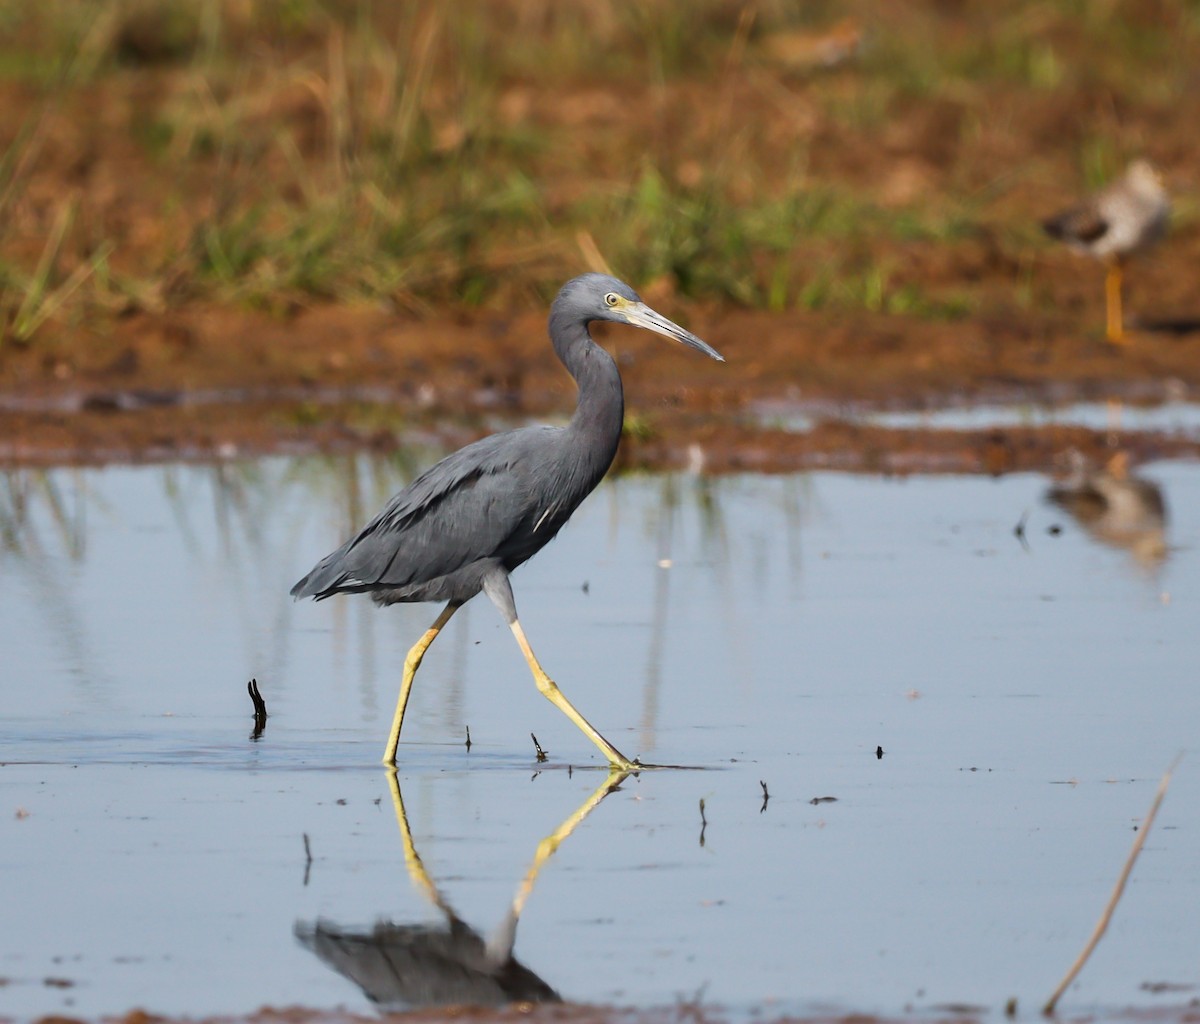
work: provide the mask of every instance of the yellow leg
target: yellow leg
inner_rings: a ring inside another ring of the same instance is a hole
[[[388,742],[383,759],[383,764],[394,767],[403,718],[415,675],[426,651],[460,605],[456,603],[449,603],[434,623],[410,650],[406,656],[399,694]]]
[[[543,866],[586,817],[630,775],[628,771],[613,767],[605,780],[573,814],[569,817],[552,833],[539,843],[534,860],[525,875],[514,899],[512,907],[512,916],[519,916],[532,890],[535,881]]]
[[[511,629],[533,674],[538,690],[560,709],[604,754],[613,768],[623,772],[635,771],[639,768],[638,764],[629,760],[601,735],[574,707],[542,668],[535,657],[518,620],[514,619],[511,624]]]
[[[400,790],[396,771],[392,769],[387,772],[394,809],[401,835],[406,867],[413,882],[434,905],[447,909],[439,891],[427,872],[413,842]]]
[[[507,963],[512,957],[518,920],[542,867],[585,818],[628,777],[628,773],[614,768],[605,780],[571,816],[539,844],[534,860],[524,876],[505,919],[487,944],[490,962],[498,966]],[[390,769],[387,774],[395,813],[401,836],[406,868],[414,885],[454,923],[458,916],[432,880],[415,848],[406,814],[396,771]]]
[[[1126,339],[1123,330],[1122,304],[1121,299],[1122,277],[1122,264],[1118,259],[1109,263],[1106,278],[1106,306],[1107,316],[1106,333],[1108,341],[1117,344],[1126,344]]]

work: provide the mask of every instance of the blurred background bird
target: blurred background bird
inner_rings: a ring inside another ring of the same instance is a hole
[[[1101,190],[1044,221],[1043,228],[1051,237],[1064,242],[1075,251],[1101,260],[1107,266],[1106,287],[1106,335],[1109,341],[1120,344],[1126,341],[1123,325],[1121,294],[1124,265],[1129,257],[1156,244],[1165,234],[1170,213],[1170,201],[1159,172],[1146,159],[1131,163],[1124,175]]]

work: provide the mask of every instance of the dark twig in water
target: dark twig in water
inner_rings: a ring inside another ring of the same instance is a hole
[[[831,796],[825,796],[821,797],[815,797],[810,800],[811,805],[818,805],[824,803],[828,803],[837,802],[838,798]]]
[[[760,814],[766,810],[770,797],[767,785],[764,781],[760,780],[760,786],[762,790],[763,800],[760,809]]]
[[[264,719],[268,718],[265,702],[261,694],[256,678],[252,678],[247,685],[247,689],[253,703],[255,718],[260,717]]]
[[[543,763],[548,760],[548,756],[545,750],[540,745],[535,735],[531,732],[531,738],[534,744],[536,753],[536,759],[538,763]]]
[[[261,736],[265,729],[268,716],[264,699],[261,695],[256,678],[252,678],[246,686],[254,707],[254,728],[250,736],[250,740],[258,740]]]
[[[1073,981],[1084,965],[1105,932],[1116,906],[1123,892],[1134,863],[1144,844],[1158,810],[1166,793],[1172,774],[1183,755],[1181,753],[1170,766],[1162,778],[1150,808],[1140,828],[1109,900],[1084,948],[1043,1008],[1043,1015],[1053,1016],[1058,999]]]
[[[310,873],[313,860],[308,833],[302,833],[306,860],[303,883],[305,887],[309,884]]]
[[[702,825],[699,837],[699,843],[700,847],[704,847],[705,843],[705,833],[707,826],[707,822],[705,814],[705,802],[702,797],[699,801],[699,807]]]
[[[1014,536],[1018,539],[1021,545],[1027,552],[1032,551],[1026,537],[1026,526],[1029,516],[1029,509],[1022,512],[1019,522],[1014,526],[1013,531]]]
[[[465,745],[468,753],[472,745],[472,741],[470,736],[469,725],[464,728],[466,728],[466,736]]]

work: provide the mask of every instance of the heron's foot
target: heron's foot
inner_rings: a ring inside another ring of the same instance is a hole
[[[646,771],[668,770],[684,766],[658,764],[642,762],[639,758],[635,758],[631,761],[626,760],[622,763],[611,763],[610,768],[613,772],[618,771],[629,774],[634,774]]]
[[[697,770],[706,770],[706,766],[675,764],[659,764],[643,762],[639,759],[634,759],[627,768],[614,763],[610,765],[611,771],[629,774],[652,771],[663,771],[682,770],[686,771]]]

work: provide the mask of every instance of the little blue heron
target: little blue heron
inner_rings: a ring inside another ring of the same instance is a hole
[[[578,385],[577,409],[567,427],[531,426],[486,437],[446,457],[401,490],[363,530],[321,561],[292,588],[291,595],[319,600],[341,593],[370,593],[375,603],[445,601],[446,607],[406,656],[395,714],[382,762],[394,767],[405,709],[415,674],[425,653],[457,609],[483,590],[505,618],[532,672],[538,689],[598,746],[612,766],[628,772],[637,767],[587,722],[538,663],[518,619],[508,575],[547,544],[604,476],[616,454],[624,420],[623,386],[614,360],[592,340],[587,326],[594,321],[613,321],[649,329],[722,361],[723,357],[701,339],[648,307],[629,286],[610,276],[593,273],[574,278],[563,286],[551,307],[548,332],[556,354]]]
[[[1170,200],[1158,171],[1148,161],[1138,160],[1131,164],[1124,175],[1101,190],[1045,221],[1042,226],[1049,236],[1064,242],[1076,251],[1103,261],[1107,267],[1106,288],[1106,339],[1117,344],[1125,342],[1121,304],[1121,290],[1124,265],[1129,257],[1156,244],[1165,234],[1170,213]]]

